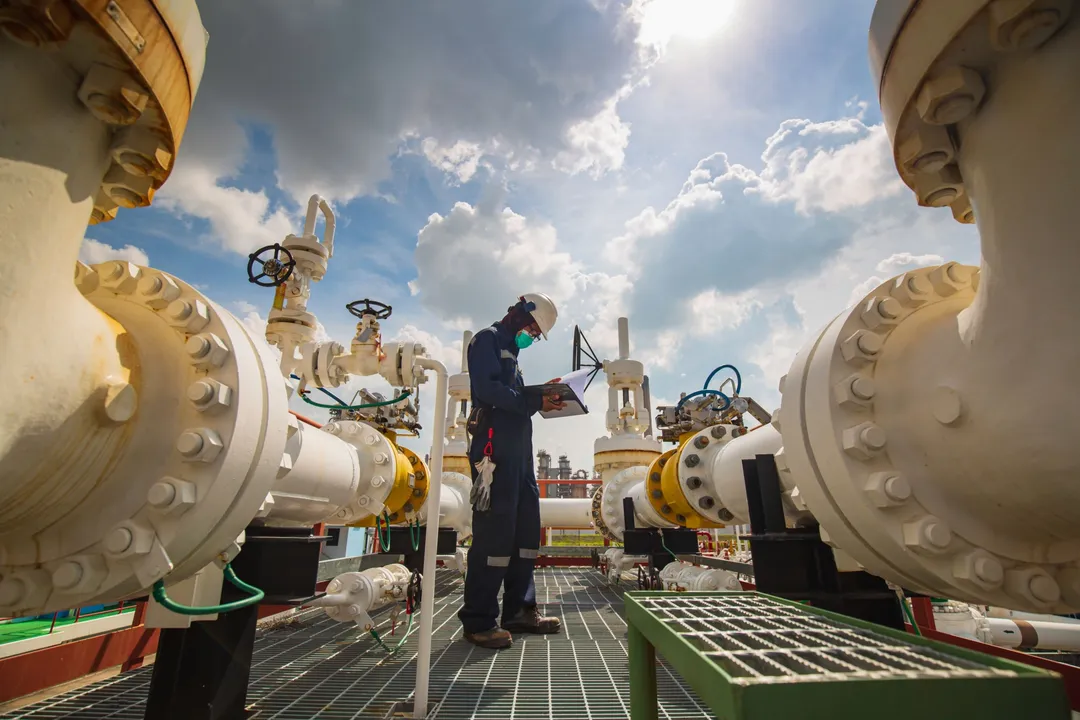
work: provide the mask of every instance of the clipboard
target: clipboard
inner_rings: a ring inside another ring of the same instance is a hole
[[[580,384],[583,390],[584,384],[575,381],[587,378],[589,370],[572,373],[564,377],[560,382],[547,384],[526,386],[521,389],[527,396],[548,395],[557,395],[564,405],[563,409],[539,413],[544,418],[572,417],[588,414],[588,409],[575,386]],[[575,377],[581,374],[581,378]]]

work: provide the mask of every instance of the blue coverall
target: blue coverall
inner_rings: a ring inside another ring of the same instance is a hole
[[[473,513],[473,539],[469,554],[463,606],[458,615],[467,634],[481,633],[496,627],[499,613],[498,592],[503,585],[503,620],[509,620],[519,612],[535,608],[534,567],[541,539],[539,495],[532,458],[532,415],[541,409],[542,397],[522,394],[524,384],[517,362],[518,351],[513,332],[497,323],[476,333],[469,346],[468,359],[472,403],[487,410],[487,418],[472,437],[469,453],[474,483],[478,475],[474,465],[482,459],[491,432],[492,459],[496,467],[492,484],[490,509]]]

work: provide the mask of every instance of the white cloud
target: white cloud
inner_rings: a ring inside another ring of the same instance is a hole
[[[887,140],[881,126],[867,126],[862,119],[864,104],[854,103],[855,116],[824,122],[788,120],[766,141],[760,172],[730,162],[726,154],[717,151],[697,162],[676,194],[665,205],[645,208],[626,222],[622,232],[605,245],[605,258],[625,272],[633,283],[620,302],[640,336],[650,339],[638,357],[645,362],[656,394],[670,397],[696,388],[710,368],[731,361],[743,371],[744,391],[771,410],[779,404],[777,384],[800,349],[845,306],[861,298],[870,287],[910,267],[939,263],[946,255],[963,261],[978,253],[972,229],[955,223],[948,212],[919,209],[896,177]]]
[[[793,202],[800,213],[809,213],[816,210],[836,212],[859,207],[904,192],[905,186],[896,174],[890,142],[883,125],[865,126],[860,117],[849,117],[834,121],[815,123],[808,120],[787,120],[766,143],[766,149],[762,157],[764,167],[757,190],[770,199]]]
[[[623,166],[626,150],[630,140],[630,125],[620,118],[617,108],[619,96],[611,98],[597,114],[590,118],[584,119],[570,126],[566,133],[567,149],[559,152],[553,162],[555,168],[571,174],[587,172],[597,178],[610,170],[618,170]]]
[[[434,137],[426,137],[421,144],[421,149],[424,155],[432,165],[441,170],[449,176],[454,178],[460,183],[468,182],[476,173],[480,165],[481,158],[484,154],[483,148],[478,144],[460,140],[449,147],[441,146]]]
[[[911,268],[939,265],[945,262],[942,256],[934,254],[915,255],[909,252],[898,252],[891,255],[876,265],[877,272],[885,274],[883,276],[873,275],[853,287],[848,302],[849,306],[859,301],[887,279]]]
[[[419,234],[415,257],[418,275],[415,285],[419,290],[420,301],[426,309],[446,321],[466,318],[477,324],[493,321],[501,317],[518,296],[527,292],[548,292],[558,305],[565,305],[576,294],[580,267],[567,252],[560,250],[555,229],[547,223],[528,219],[508,208],[496,209],[496,203],[483,203],[475,207],[459,201],[446,216],[433,214]]]
[[[900,252],[891,255],[875,267],[879,272],[895,274],[907,268],[925,267],[945,263],[944,257],[936,254],[914,255],[908,252]]]
[[[420,329],[413,325],[408,324],[403,326],[391,337],[386,338],[387,341],[402,342],[416,342],[422,344],[428,356],[442,363],[451,375],[460,371],[460,364],[462,345],[461,339],[447,343],[433,333]]]
[[[699,337],[708,337],[739,326],[749,319],[754,310],[760,310],[763,305],[756,292],[752,291],[734,294],[723,294],[714,289],[709,289],[690,299],[688,305],[690,329],[693,334]]]
[[[79,253],[79,260],[84,263],[90,265],[101,263],[112,260],[125,260],[141,266],[149,266],[149,260],[145,251],[139,248],[129,244],[121,248],[117,248],[90,238],[84,238]]]
[[[239,316],[240,321],[251,334],[256,337],[265,337],[267,319],[257,310],[259,309],[255,306],[248,302],[240,300],[233,303],[233,308]]]
[[[875,275],[869,277],[852,288],[847,303],[848,307],[852,306],[866,296],[869,292],[883,283],[886,279]]]
[[[373,192],[390,171],[390,160],[405,137],[433,138],[425,154],[458,178],[474,174],[481,153],[517,158],[534,152],[549,160],[573,146],[576,137],[569,129],[598,115],[639,65],[633,34],[621,31],[626,19],[623,3],[563,5],[544,3],[353,3],[329,1],[298,6],[290,0],[237,0],[226,3],[210,3],[200,11],[211,38],[203,83],[178,165],[214,166],[217,181],[234,174],[239,164],[220,159],[227,150],[220,136],[229,133],[235,146],[238,121],[269,130],[278,159],[278,186],[300,202],[313,192],[341,200]]]
[[[197,160],[180,163],[158,196],[158,205],[175,213],[204,218],[209,224],[211,237],[227,250],[245,255],[263,246],[281,242],[287,234],[300,232],[295,220],[282,208],[273,208],[266,192],[246,190],[222,185],[222,178],[216,175],[213,167],[199,164]]]

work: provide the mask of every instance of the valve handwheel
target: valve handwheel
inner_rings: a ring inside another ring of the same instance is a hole
[[[247,270],[249,281],[261,287],[274,287],[279,286],[291,276],[296,264],[295,260],[288,249],[279,244],[266,246],[249,255]],[[261,272],[255,273],[256,267],[261,268]]]
[[[387,304],[365,298],[346,304],[346,308],[354,317],[361,318],[365,315],[369,315],[379,320],[386,319],[391,315],[392,307]]]

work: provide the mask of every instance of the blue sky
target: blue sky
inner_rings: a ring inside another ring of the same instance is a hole
[[[896,175],[866,57],[871,0],[551,0],[475,0],[384,3],[326,0],[298,5],[287,0],[234,0],[200,7],[210,35],[206,71],[175,171],[149,209],[122,211],[116,221],[89,228],[84,260],[124,256],[163,269],[197,286],[260,333],[272,293],[246,283],[246,253],[299,231],[306,197],[316,191],[332,201],[338,218],[335,258],[310,303],[331,338],[347,340],[353,330],[343,304],[366,295],[394,305],[385,334],[421,340],[456,372],[462,331],[496,320],[519,293],[537,290],[553,294],[562,310],[557,333],[522,357],[527,380],[541,381],[569,370],[571,328],[582,325],[600,354],[614,354],[616,317],[629,314],[634,355],[646,363],[658,401],[698,388],[711,367],[731,361],[743,369],[745,391],[770,408],[778,405],[777,382],[802,344],[865,289],[910,267],[950,260],[977,262],[977,235],[945,211],[920,208]],[[603,433],[603,393],[598,386],[588,399],[595,412],[588,417],[536,423],[536,446],[570,454],[574,467],[590,467],[592,440]],[[354,382],[385,391],[381,379]],[[430,388],[420,396],[430,413]]]

